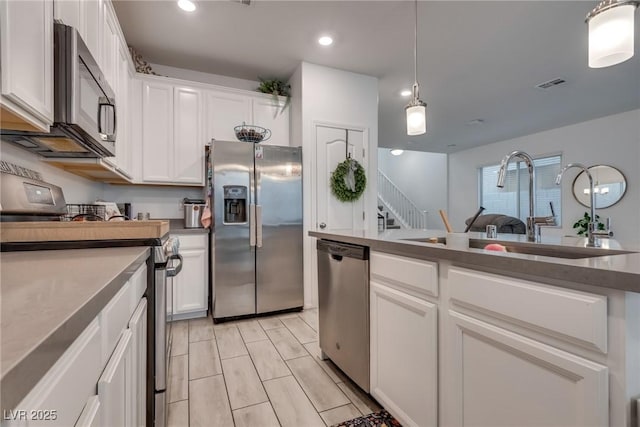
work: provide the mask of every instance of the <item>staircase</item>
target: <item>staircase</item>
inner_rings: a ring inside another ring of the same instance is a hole
[[[379,211],[391,213],[392,218],[383,212],[386,222],[391,220],[391,227],[387,224],[387,228],[398,228],[427,229],[427,212],[419,209],[382,171],[378,170],[378,199],[380,203],[378,207]]]
[[[395,223],[396,219],[392,217],[390,217],[389,212],[390,211],[385,210],[385,209],[384,205],[378,205],[378,217],[383,217],[385,222],[385,229],[398,229],[402,228],[401,226]]]

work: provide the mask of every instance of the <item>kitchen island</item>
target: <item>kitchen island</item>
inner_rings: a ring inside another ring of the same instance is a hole
[[[150,252],[148,247],[115,248],[13,252],[3,252],[0,263],[2,288],[0,328],[2,345],[0,356],[1,367],[0,384],[4,421],[17,420],[23,414],[9,411],[38,408],[18,407],[35,386],[46,389],[36,400],[45,405],[42,410],[54,411],[57,424],[63,424],[70,418],[74,423],[86,401],[71,402],[72,410],[65,412],[65,404],[73,397],[75,388],[88,393],[94,388],[99,375],[108,359],[122,330],[121,319],[135,308],[146,289],[146,262]],[[79,351],[66,362],[70,375],[61,371],[55,379],[47,373],[62,362],[71,346]],[[77,387],[86,383],[88,388]],[[65,383],[65,378],[73,381]],[[101,315],[101,322],[96,320]]]
[[[584,248],[585,238],[548,238],[539,243],[525,242],[524,236],[502,235],[496,240],[486,240],[484,233],[469,233],[474,247],[497,241],[507,245],[522,246],[535,253],[562,253],[566,256],[589,256],[573,259],[518,253],[495,252],[472,248],[452,249],[440,244],[405,239],[436,240],[444,235],[444,231],[388,230],[384,233],[334,230],[308,233],[317,238],[366,246],[370,248],[370,314],[371,394],[404,425],[588,425],[635,426],[637,422],[637,401],[640,396],[640,253],[635,253],[636,248],[622,247],[613,240],[605,240],[602,249]]]

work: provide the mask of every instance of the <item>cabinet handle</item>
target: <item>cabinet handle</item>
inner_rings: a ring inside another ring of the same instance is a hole
[[[250,231],[249,229],[250,237],[250,246],[255,248],[256,244],[256,205],[254,204],[250,204],[249,209],[249,217],[250,215],[249,221]]]
[[[262,224],[262,206],[260,205],[256,205],[256,234],[257,242],[256,246],[261,249],[263,241]]]

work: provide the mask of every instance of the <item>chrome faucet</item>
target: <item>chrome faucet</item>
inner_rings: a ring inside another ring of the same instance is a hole
[[[533,158],[525,152],[521,151],[514,151],[502,159],[498,176],[497,187],[503,188],[508,165],[512,158],[517,157],[525,161],[529,174],[529,214],[526,225],[527,240],[532,242],[536,241],[535,230],[535,210],[534,206],[535,196],[535,171]]]
[[[564,172],[573,167],[581,169],[588,176],[590,191],[590,220],[587,233],[588,240],[587,245],[589,247],[599,247],[600,243],[596,236],[598,234],[597,229],[597,222],[595,214],[595,195],[593,178],[587,167],[579,163],[570,163],[564,166],[556,178],[555,185],[560,185]]]

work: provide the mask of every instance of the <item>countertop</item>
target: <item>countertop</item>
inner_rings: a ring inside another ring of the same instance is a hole
[[[170,231],[169,229],[170,234],[208,234],[210,230],[209,228],[184,228],[184,219],[169,219],[170,225]]]
[[[503,271],[521,273],[547,279],[573,282],[627,291],[640,292],[640,247],[632,245],[623,246],[613,239],[602,239],[603,248],[633,251],[638,253],[621,254],[577,259],[570,259],[515,253],[498,252],[472,248],[454,249],[442,245],[405,240],[415,238],[444,237],[446,233],[442,230],[387,230],[380,233],[376,231],[326,230],[324,231],[310,231],[309,235],[313,237],[367,246],[374,250],[415,258],[433,260],[441,259],[460,264],[496,269]],[[526,242],[526,235],[499,234],[497,239],[488,239],[487,243],[512,242],[533,245],[584,248],[587,239],[574,237],[543,237],[540,243]],[[486,239],[486,233],[470,232],[468,236],[472,239]]]
[[[149,247],[115,248],[14,252],[3,253],[0,261],[1,299],[0,334],[0,386],[3,408],[14,408],[53,365],[70,345],[99,313],[131,276],[149,257]]]

